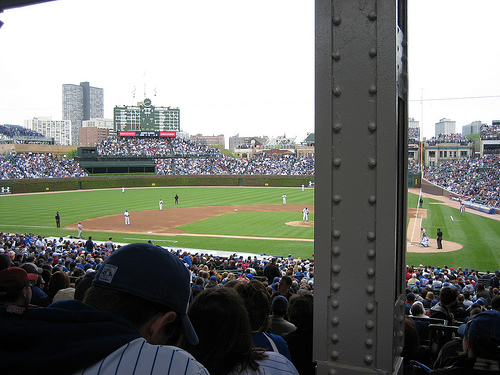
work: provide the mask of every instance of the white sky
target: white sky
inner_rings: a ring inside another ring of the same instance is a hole
[[[0,18],[5,23],[0,32],[0,124],[23,124],[24,120],[37,116],[50,116],[54,119],[62,119],[62,84],[89,81],[90,85],[104,89],[105,117],[112,118],[114,105],[132,105],[144,98],[144,90],[154,105],[179,107],[181,111],[181,128],[191,134],[232,136],[287,135],[302,140],[308,132],[314,132],[314,0],[307,0],[59,0],[52,2],[4,11]],[[496,17],[500,12],[500,0],[409,0],[409,26],[410,116],[423,123],[423,136],[434,136],[434,124],[442,118],[456,120],[458,133],[462,126],[476,120],[488,123],[500,117],[500,72],[498,68],[500,60],[499,36]],[[426,101],[430,99],[476,97],[499,96],[494,98]]]

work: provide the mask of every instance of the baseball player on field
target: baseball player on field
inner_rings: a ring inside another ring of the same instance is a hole
[[[309,222],[308,221],[308,217],[309,211],[307,207],[306,207],[302,210],[303,216],[302,222],[303,221]]]

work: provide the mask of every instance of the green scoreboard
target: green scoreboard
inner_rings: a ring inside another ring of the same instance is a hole
[[[180,131],[180,112],[179,108],[165,107],[157,107],[153,106],[150,99],[146,98],[144,101],[136,106],[115,106],[114,111],[114,128],[115,132],[126,131],[144,131],[157,132],[172,131],[176,132]]]

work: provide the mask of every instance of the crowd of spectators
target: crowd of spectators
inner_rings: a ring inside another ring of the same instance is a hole
[[[297,367],[309,369],[299,374],[314,374],[314,364],[312,360],[312,333],[305,352],[300,343],[292,340],[289,349],[284,332],[282,336],[271,332],[272,299],[280,295],[286,302],[291,301],[291,316],[293,316],[293,299],[307,293],[307,299],[310,310],[307,316],[300,312],[295,319],[297,327],[307,324],[307,331],[311,332],[314,280],[314,261],[310,259],[296,259],[291,256],[274,258],[263,256],[240,256],[233,254],[225,256],[209,253],[190,253],[181,249],[164,249],[180,260],[189,273],[192,293],[195,297],[207,290],[227,287],[236,290],[241,297],[244,305],[249,309],[250,323],[261,327],[261,335],[252,334],[255,347],[263,348],[263,344],[255,344],[256,340],[267,340],[267,336],[278,343],[279,351]],[[30,302],[31,306],[46,307],[55,302],[74,299],[82,301],[96,273],[110,255],[121,249],[121,245],[102,243],[81,239],[46,238],[29,233],[19,234],[0,233],[0,270],[13,266],[21,268],[37,276],[31,286],[32,291]],[[204,341],[201,330],[197,327],[199,333],[200,341]],[[212,326],[217,329],[221,326],[217,324]],[[211,319],[217,320],[216,316],[211,315]],[[273,351],[272,345],[266,350]],[[289,353],[301,353],[296,356]],[[185,341],[183,347],[189,346]],[[286,308],[286,316],[290,309]],[[296,301],[297,307],[301,304]]]
[[[52,178],[79,177],[88,176],[87,172],[83,170],[75,160],[70,158],[54,158],[51,154],[23,153],[17,153],[19,154],[0,155],[0,179],[14,179],[37,178]]]
[[[496,155],[488,155],[483,157],[457,160],[450,161],[437,166],[425,168],[424,175],[425,179],[452,192],[458,196],[463,200],[485,205],[496,208],[500,208],[500,157]]]
[[[1,135],[5,135],[8,139],[12,139],[12,137],[17,136],[25,136],[40,137],[44,137],[42,134],[26,128],[20,126],[12,125],[0,125],[0,133]]]
[[[451,134],[439,134],[438,137],[433,137],[425,141],[426,145],[434,145],[440,143],[456,143],[465,144],[465,145],[471,142],[466,136],[462,136],[462,134],[460,133],[455,133]]]
[[[405,374],[425,374],[433,370],[437,373],[477,373],[469,371],[477,369],[476,356],[488,361],[500,359],[500,332],[496,327],[500,319],[500,270],[481,272],[473,269],[463,268],[425,266],[421,264],[417,266],[406,266],[406,291],[405,312],[407,316],[405,334]],[[476,328],[474,339],[470,333],[475,320],[483,319],[481,329]],[[447,369],[462,370],[464,372],[454,372]],[[411,364],[410,360],[416,360],[418,364]]]
[[[224,368],[227,362],[248,352],[252,346],[262,351],[251,355],[247,364],[254,370],[258,367],[254,361],[265,367],[270,364],[269,359],[288,358],[301,375],[315,374],[312,350],[313,330],[314,260],[289,257],[241,256],[234,254],[223,256],[206,253],[193,253],[173,248],[165,250],[187,269],[194,301],[187,312],[199,337],[199,347],[189,341],[189,337],[181,336],[178,345],[190,353],[213,373],[229,373]],[[406,267],[406,298],[405,307],[406,319],[404,359],[407,367],[410,359],[420,361],[410,367],[413,375],[421,365],[431,367],[437,373],[458,359],[461,366],[475,366],[476,356],[498,360],[498,346],[489,344],[500,341],[496,325],[479,333],[488,337],[485,346],[472,341],[467,332],[468,327],[472,331],[471,321],[484,319],[486,324],[498,323],[500,307],[500,271],[486,272],[460,267],[435,267],[422,265]],[[121,246],[100,244],[79,239],[51,239],[31,234],[14,234],[0,233],[0,271],[13,266],[23,268],[29,275],[30,305],[42,307],[68,300],[87,301],[86,293],[99,271]],[[432,338],[429,332],[431,319],[443,321],[441,326],[454,327],[457,337],[464,337],[477,351],[469,352],[468,358],[474,358],[473,362],[464,364],[459,352],[467,351],[460,340],[439,341],[440,353],[420,343]],[[214,338],[231,342],[234,335],[234,329],[239,339],[229,346],[236,355],[229,355],[212,343]],[[224,322],[231,322],[228,330],[224,329]]]
[[[491,125],[489,125],[485,124],[481,125],[480,132],[480,136],[481,140],[496,140],[500,139],[500,123],[495,123]]]

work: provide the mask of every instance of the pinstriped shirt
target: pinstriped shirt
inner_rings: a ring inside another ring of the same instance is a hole
[[[86,368],[76,372],[75,375],[108,375],[112,374],[127,375],[148,375],[164,374],[187,375],[209,375],[208,371],[188,353],[181,349],[171,346],[151,345],[143,338],[138,338],[123,346],[100,361]]]
[[[234,372],[230,375],[299,375],[299,374],[292,362],[285,357],[281,354],[277,352],[272,352],[266,351],[265,354],[269,357],[262,360],[257,361],[259,365],[259,369],[256,371],[249,369],[244,370],[240,372]]]

